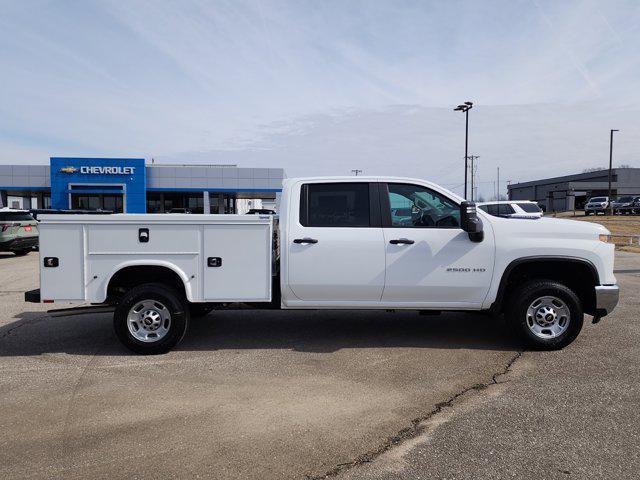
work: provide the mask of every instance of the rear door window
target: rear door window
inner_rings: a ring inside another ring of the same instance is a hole
[[[306,227],[370,227],[370,206],[369,183],[330,183],[304,184],[301,193],[300,216],[300,224]]]
[[[510,215],[515,213],[515,211],[511,205],[509,204],[499,204],[498,207],[498,215],[503,216]]]
[[[528,213],[537,213],[541,212],[541,210],[537,204],[531,203],[518,203],[517,205],[524,211]]]
[[[488,205],[483,205],[479,206],[480,209],[486,212],[491,215],[496,216],[498,215],[498,206],[495,204],[486,204]]]

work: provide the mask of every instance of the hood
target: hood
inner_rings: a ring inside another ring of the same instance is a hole
[[[533,221],[531,219],[517,218],[504,218],[494,217],[489,219],[496,229],[505,231],[509,230],[514,233],[519,233],[531,237],[579,238],[592,239],[597,239],[600,234],[610,235],[609,230],[600,224],[583,221],[543,217]]]

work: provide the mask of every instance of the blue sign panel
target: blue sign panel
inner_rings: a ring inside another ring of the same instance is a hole
[[[70,201],[71,195],[84,193],[123,195],[125,213],[146,213],[146,171],[144,159],[116,158],[76,158],[52,157],[50,161],[51,189],[51,202],[52,208],[61,209],[71,208]]]

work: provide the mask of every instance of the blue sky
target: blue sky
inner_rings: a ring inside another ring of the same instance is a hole
[[[504,179],[521,181],[603,165],[608,161],[608,128],[620,128],[615,149],[616,161],[640,167],[640,55],[640,1],[439,1],[177,1],[76,1],[0,0],[0,163],[45,163],[51,155],[112,155],[154,157],[158,162],[237,163],[243,166],[283,166],[289,175],[348,174],[352,167],[368,173],[419,176],[455,187],[462,182],[463,116],[450,110],[458,103],[470,99],[477,105],[471,112],[470,153],[479,155],[479,178],[488,194],[499,164]]]

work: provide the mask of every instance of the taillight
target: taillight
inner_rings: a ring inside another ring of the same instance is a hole
[[[11,223],[9,224],[2,224],[2,230],[3,232],[7,230],[8,228],[18,226],[21,224],[17,223]]]

